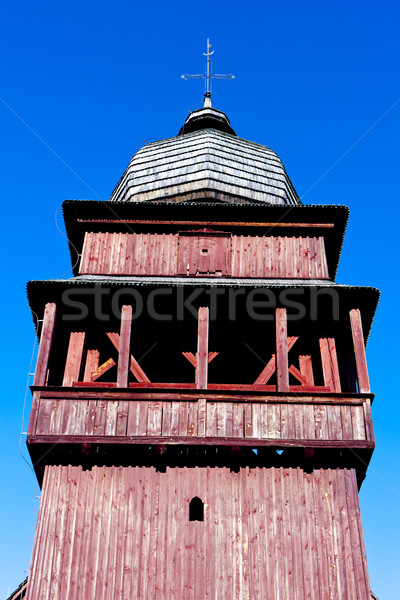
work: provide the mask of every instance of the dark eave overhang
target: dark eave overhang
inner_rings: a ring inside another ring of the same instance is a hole
[[[74,300],[90,304],[95,295],[95,291],[100,289],[108,292],[102,296],[112,300],[112,287],[119,295],[121,289],[140,289],[144,297],[150,294],[152,290],[184,288],[188,294],[199,288],[206,290],[210,288],[246,289],[249,294],[253,290],[268,289],[281,291],[286,289],[301,290],[300,299],[307,305],[311,293],[320,290],[334,290],[339,297],[341,315],[352,308],[359,308],[361,312],[364,334],[367,341],[374,317],[380,294],[376,288],[344,285],[339,285],[334,283],[292,280],[256,280],[232,279],[227,282],[216,278],[211,281],[202,279],[186,278],[118,277],[84,276],[65,280],[30,281],[27,285],[27,293],[29,305],[33,315],[35,326],[37,325],[35,315],[42,316],[45,304],[49,302],[55,302],[59,308],[59,317],[66,310],[65,295],[66,290],[74,290]],[[76,293],[80,288],[83,293],[81,298]],[[299,300],[299,296],[295,295],[294,300]]]

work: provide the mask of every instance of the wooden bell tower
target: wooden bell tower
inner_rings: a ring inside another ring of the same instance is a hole
[[[81,257],[72,279],[29,282],[28,292],[31,309],[42,317],[28,438],[28,446],[42,490],[27,596],[29,600],[72,599],[222,599],[371,600],[358,495],[374,446],[370,390],[364,346],[378,299],[378,290],[336,284],[334,280],[348,213],[344,206],[302,206],[278,156],[270,149],[237,137],[223,112],[207,107],[191,114],[177,137],[146,145],[134,156],[109,202],[65,201],[64,216],[72,253],[76,247]]]

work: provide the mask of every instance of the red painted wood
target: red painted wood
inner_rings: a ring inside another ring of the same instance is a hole
[[[173,403],[169,419],[164,418],[164,402],[96,401],[57,401],[43,400],[40,409],[36,435],[29,435],[29,443],[41,441],[48,443],[65,441],[81,443],[99,441],[123,444],[125,435],[151,437],[170,443],[171,439],[190,442],[193,437],[204,436],[201,432],[200,410],[196,403]],[[270,405],[250,404],[234,404],[206,402],[207,414],[202,423],[206,443],[213,444],[215,439],[223,440],[236,439],[238,444],[243,444],[247,438],[255,440],[289,440],[291,445],[303,446],[317,441],[319,445],[331,446],[333,442],[345,447],[355,443],[365,447],[374,446],[374,440],[367,437],[362,406],[332,406],[290,404]],[[351,423],[354,408],[358,411],[358,422],[354,421],[350,433],[346,433],[342,425],[344,410],[348,416],[347,421]],[[61,410],[64,420],[52,420],[52,410],[54,406]]]
[[[314,380],[312,364],[312,360],[310,355],[299,355],[299,363],[300,371],[306,381],[306,385],[310,386],[314,386]]]
[[[117,369],[117,387],[128,387],[128,381],[130,357],[130,343],[131,335],[132,313],[132,306],[128,305],[123,305],[121,312],[120,337],[119,342],[118,368]]]
[[[295,393],[281,394],[274,392],[267,392],[254,390],[252,394],[235,394],[233,390],[226,390],[226,394],[216,393],[211,390],[203,390],[203,394],[209,399],[214,401],[245,402],[251,401],[273,403],[296,403],[301,402],[313,405],[317,404],[339,404],[360,406],[368,399],[374,398],[372,394],[327,394],[311,395],[307,393],[300,396],[300,391],[305,388],[302,386],[291,386],[291,390],[298,387],[299,391]],[[101,398],[115,400],[157,400],[194,401],[198,395],[198,391],[194,388],[183,391],[170,392],[148,391],[147,387],[132,391],[122,391],[111,387],[102,391]],[[40,391],[40,397],[46,399],[64,399],[68,401],[75,399],[82,399],[87,400],[99,398],[99,392],[95,385],[90,389],[76,389],[72,391],[60,388],[45,388]]]
[[[110,369],[115,366],[115,362],[111,357],[101,365],[98,366],[96,370],[91,375],[91,382],[82,382],[83,385],[92,385],[99,378]],[[116,384],[105,382],[99,382],[95,385],[107,387],[111,387]]]
[[[260,385],[265,385],[274,373],[276,369],[276,363],[275,354],[273,354],[271,358],[266,365],[263,370],[255,381],[253,386]],[[298,339],[298,336],[291,336],[287,338],[287,343],[288,353]]]
[[[130,358],[130,369],[136,378],[138,382],[143,383],[150,383],[150,381],[139,364],[131,353]],[[116,349],[119,351],[120,343],[120,334],[112,332],[107,332],[106,334]]]
[[[79,381],[79,375],[80,373],[83,348],[85,337],[85,332],[81,332],[71,331],[70,337],[62,386],[72,386],[74,382]]]
[[[277,384],[277,390],[283,392],[287,392],[289,389],[288,356],[287,339],[287,322],[286,309],[281,308],[277,308],[275,312],[276,318],[276,362]]]
[[[55,303],[48,303],[45,307],[41,334],[36,367],[33,385],[41,386],[46,384],[46,382],[49,358],[54,332],[56,316],[56,307]]]
[[[370,392],[370,386],[367,366],[361,317],[360,310],[358,309],[352,309],[350,312],[350,319],[353,341],[359,389],[360,393],[366,393]]]
[[[321,354],[321,358],[325,385],[330,388],[335,392],[341,392],[341,388],[337,356],[335,342],[334,338],[320,338],[319,341]]]
[[[295,237],[289,236],[273,237],[243,236],[224,234],[203,233],[199,231],[176,234],[124,233],[87,233],[85,237],[79,274],[150,275],[209,275],[213,276],[230,275],[234,277],[279,277],[328,278],[326,256],[323,237]]]
[[[200,307],[198,313],[198,328],[197,351],[197,359],[196,380],[197,388],[206,390],[208,381],[208,346],[209,324],[209,309],[206,307]]]
[[[345,469],[315,469],[310,473],[291,468],[241,469],[237,474],[226,468],[167,468],[166,473],[157,473],[153,467],[95,467],[89,468],[56,466],[46,466],[31,565],[28,592],[30,600],[64,600],[73,597],[132,598],[197,598],[199,589],[202,597],[235,598],[275,598],[280,597],[317,600],[336,597],[369,600],[370,593],[359,507],[355,471]],[[205,503],[204,522],[188,522],[188,503],[193,496],[199,496]]]
[[[85,368],[83,380],[85,382],[92,382],[92,374],[95,373],[98,368],[99,364],[99,358],[100,354],[98,350],[94,349],[87,349]]]
[[[374,432],[373,425],[371,409],[371,403],[369,399],[366,399],[366,400],[363,406],[364,412],[364,418],[366,426],[367,439],[370,441],[375,442]]]

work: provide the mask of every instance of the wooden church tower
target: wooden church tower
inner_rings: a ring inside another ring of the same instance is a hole
[[[75,277],[65,280],[31,281],[28,285],[29,306],[40,316],[40,341],[27,443],[42,489],[27,595],[28,600],[104,599],[367,600],[371,598],[360,514],[358,492],[374,447],[370,389],[364,347],[378,298],[377,290],[334,283],[348,212],[344,206],[303,206],[278,156],[271,149],[237,137],[224,113],[211,107],[209,98],[205,107],[190,114],[177,137],[148,144],[135,154],[108,202],[66,201],[63,206]]]

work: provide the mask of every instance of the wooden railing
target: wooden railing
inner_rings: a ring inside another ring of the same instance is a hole
[[[205,390],[200,395],[197,389],[165,390],[144,388],[127,391],[116,389],[70,389],[35,387],[33,397],[33,403],[28,434],[28,443],[74,442],[163,444],[170,443],[265,446],[350,447],[372,448],[374,444],[371,411],[371,394],[336,394],[328,393],[310,396],[305,394],[251,393]]]

